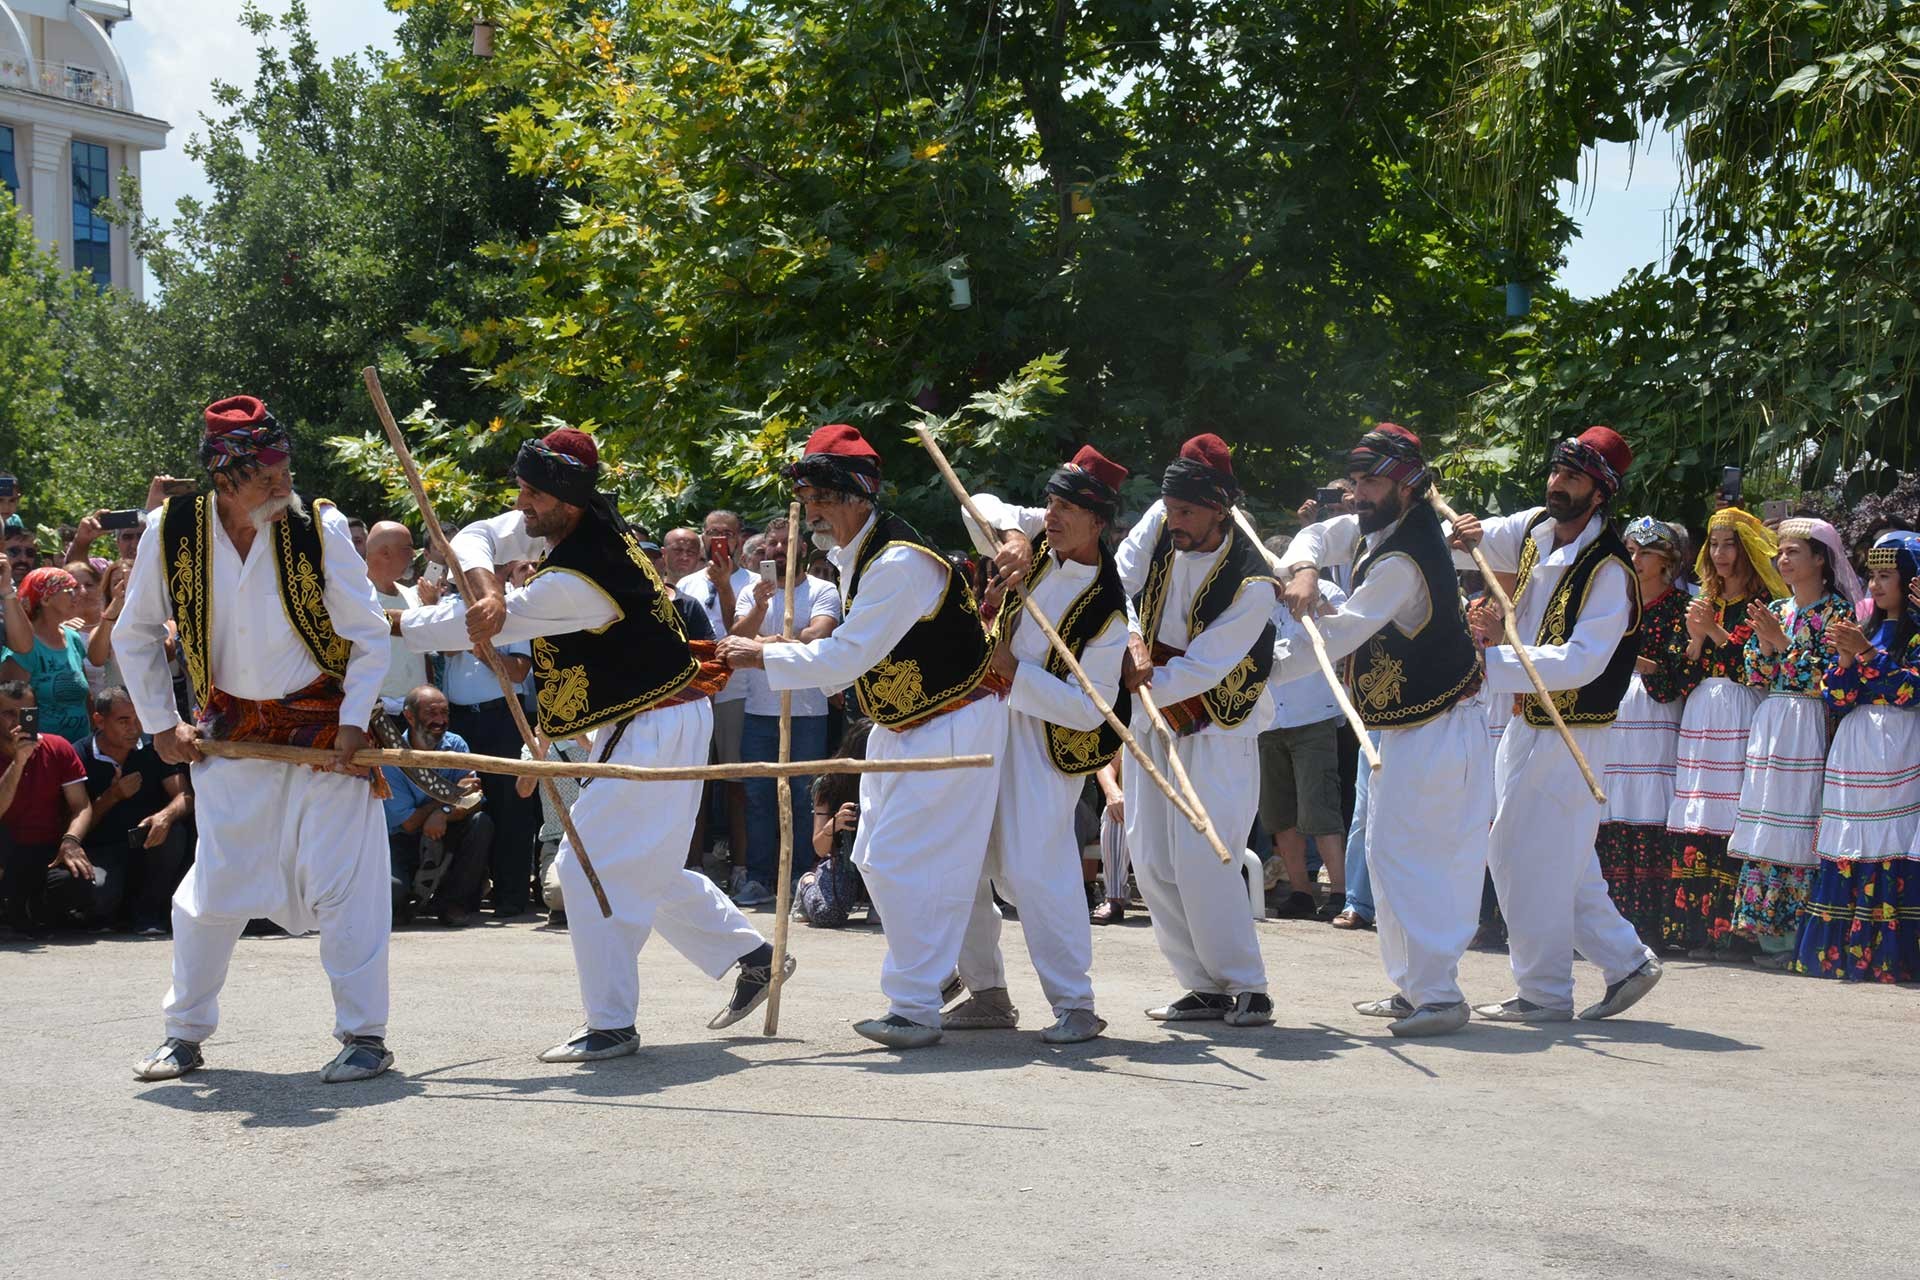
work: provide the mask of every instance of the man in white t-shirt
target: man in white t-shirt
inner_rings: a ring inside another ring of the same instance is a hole
[[[734,901],[742,907],[774,901],[778,869],[778,788],[773,778],[747,781],[746,880]],[[790,525],[785,517],[772,520],[758,542],[762,561],[774,564],[774,581],[757,577],[752,587],[739,595],[731,633],[747,637],[780,635],[785,607],[784,581]],[[748,761],[777,760],[780,695],[770,689],[763,669],[735,670],[728,687],[744,690],[741,754]],[[802,574],[794,590],[794,623],[800,642],[811,642],[831,634],[842,618],[838,588],[820,579]],[[792,692],[791,759],[823,759],[827,756],[828,695],[819,689]],[[811,837],[811,776],[788,779],[797,847],[801,833]]]
[[[402,585],[398,580],[412,564],[415,554],[411,531],[397,522],[381,521],[367,531],[365,557],[367,571],[383,610],[403,610],[438,601],[436,592],[433,599],[423,599],[419,588]],[[392,648],[390,665],[379,692],[382,709],[390,715],[400,715],[406,694],[415,687],[429,683],[426,655],[409,651],[404,642],[396,637],[390,641]]]
[[[1279,918],[1314,918],[1328,922],[1345,907],[1344,860],[1345,823],[1340,797],[1338,729],[1343,719],[1330,687],[1323,677],[1273,686],[1275,716],[1259,737],[1261,821],[1272,839],[1275,858],[1268,865],[1268,888],[1272,888],[1283,871],[1292,892],[1275,913]],[[1309,643],[1300,622],[1283,602],[1273,611],[1277,653],[1283,655]],[[1330,887],[1325,903],[1316,905],[1306,855],[1309,838],[1329,873]],[[1348,597],[1340,587],[1323,578],[1320,595],[1327,606],[1338,608]]]
[[[734,618],[738,598],[752,586],[753,573],[737,564],[745,532],[738,514],[718,509],[708,514],[704,523],[704,542],[708,565],[679,579],[675,590],[699,603],[707,614],[716,640],[727,635]],[[713,756],[717,763],[738,763],[741,759],[741,735],[744,723],[746,690],[731,683],[713,697]],[[745,791],[740,782],[717,782],[712,787],[725,797],[733,872],[728,888],[736,892],[744,887],[746,834]]]

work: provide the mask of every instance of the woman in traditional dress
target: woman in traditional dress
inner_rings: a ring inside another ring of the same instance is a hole
[[[1643,515],[1624,531],[1634,563],[1641,609],[1639,658],[1610,737],[1611,755],[1604,774],[1610,809],[1596,839],[1600,865],[1615,904],[1644,940],[1656,946],[1671,873],[1665,830],[1674,789],[1675,758],[1684,698],[1698,682],[1697,664],[1687,659],[1685,617],[1689,596],[1676,582],[1685,559],[1686,534],[1674,526]]]
[[[1813,846],[1826,766],[1830,716],[1821,694],[1823,676],[1833,659],[1825,638],[1834,619],[1851,619],[1859,584],[1837,531],[1823,519],[1791,519],[1780,524],[1777,568],[1793,594],[1765,605],[1752,601],[1747,614],[1752,630],[1745,647],[1746,683],[1766,694],[1749,734],[1736,824],[1728,845],[1729,855],[1742,860],[1733,915],[1735,935],[1758,944],[1755,964],[1781,970],[1792,962],[1799,925],[1817,859]]]
[[[1661,925],[1661,943],[1698,959],[1721,958],[1731,953],[1731,913],[1739,869],[1726,850],[1735,823],[1747,740],[1761,696],[1745,684],[1744,644],[1753,630],[1746,613],[1749,603],[1788,595],[1772,563],[1778,548],[1774,535],[1752,514],[1731,505],[1714,513],[1708,524],[1708,541],[1695,562],[1703,593],[1686,608],[1687,656],[1699,681],[1684,706],[1676,756],[1675,791],[1667,822],[1670,877]]]
[[[1793,968],[1796,972],[1851,981],[1905,982],[1920,979],[1920,850],[1916,846],[1916,823],[1920,823],[1920,640],[1920,609],[1910,589],[1920,565],[1920,533],[1899,531],[1882,534],[1868,554],[1869,592],[1874,608],[1864,628],[1837,617],[1826,630],[1835,658],[1823,681],[1826,702],[1842,716],[1829,756],[1816,841],[1819,864],[1809,895]]]

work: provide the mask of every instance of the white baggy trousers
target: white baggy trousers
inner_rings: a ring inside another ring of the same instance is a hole
[[[569,838],[563,836],[556,859],[588,1027],[610,1030],[634,1025],[639,1001],[638,955],[653,930],[709,977],[717,979],[765,940],[707,875],[686,868],[688,845],[702,791],[701,781],[629,782],[598,779],[583,787],[569,812],[608,898],[612,917],[602,916]],[[713,726],[711,702],[703,698],[635,714],[613,748],[610,763],[657,767],[705,765]]]
[[[1628,976],[1653,954],[1611,901],[1594,846],[1604,807],[1593,799],[1569,750],[1554,729],[1534,727],[1517,715],[1510,722],[1497,754],[1496,777],[1499,803],[1491,834],[1489,866],[1508,929],[1511,964],[1519,997],[1556,1010],[1573,1006],[1573,959],[1576,951],[1601,969],[1609,985]],[[1613,729],[1609,727],[1573,727],[1570,732],[1597,776],[1604,776]]]
[[[1142,768],[1123,768],[1126,834],[1136,882],[1149,911],[1155,938],[1178,980],[1189,991],[1213,994],[1265,993],[1267,979],[1238,859],[1224,865],[1203,837],[1162,794]],[[1242,847],[1252,824],[1258,796],[1257,736],[1201,732],[1180,737],[1177,748],[1196,792],[1223,843],[1232,851]],[[1154,731],[1139,735],[1142,745],[1163,775],[1172,778],[1166,737]]]
[[[881,920],[887,948],[880,984],[891,1013],[925,1026],[940,1027],[941,986],[956,966],[979,881],[994,813],[996,772],[989,769],[952,769],[932,772],[863,774],[860,783],[860,817],[852,856]],[[998,756],[1004,745],[1007,710],[1002,698],[989,696],[897,732],[876,726],[868,740],[868,759],[879,760],[986,754]]]
[[[1053,764],[1045,746],[1046,721],[1010,709],[1005,744],[998,766],[999,788],[986,857],[960,953],[959,970],[970,991],[1007,987],[1001,941],[1002,917],[992,898],[992,884],[1017,908],[1029,955],[1054,1014],[1095,1007],[1091,981],[1092,931],[1074,825],[1075,809],[1086,778],[1062,774]]]
[[[1494,806],[1494,785],[1486,703],[1478,698],[1457,704],[1426,724],[1379,731],[1380,771],[1369,782],[1365,853],[1376,907],[1376,922],[1383,965],[1396,990],[1414,1006],[1459,1004],[1464,998],[1458,983],[1458,965],[1476,930]]]
[[[383,810],[367,779],[267,761],[209,760],[191,766],[198,833],[195,861],[173,897],[172,983],[164,1002],[165,1035],[195,1042],[206,1040],[219,1024],[218,1000],[236,944],[251,919],[266,917],[295,935],[318,929],[321,964],[332,986],[336,1038],[385,1036],[388,1013],[388,947],[391,919],[389,854]]]

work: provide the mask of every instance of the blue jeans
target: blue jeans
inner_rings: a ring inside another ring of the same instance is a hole
[[[778,837],[777,779],[759,778],[745,781],[747,834],[746,865],[748,878],[777,891]],[[793,875],[797,876],[814,864],[811,849],[812,824],[811,777],[801,776],[789,779],[795,847]],[[741,747],[742,761],[771,761],[778,758],[778,716],[745,715]],[[794,760],[814,760],[826,758],[828,718],[795,716],[792,720],[791,755]]]
[[[1369,781],[1371,770],[1363,757],[1360,761],[1357,776],[1354,811],[1345,848],[1346,907],[1370,923],[1375,919],[1376,911],[1372,897],[1366,859],[1366,827],[1369,799]],[[1378,749],[1379,735],[1375,733],[1368,735]]]

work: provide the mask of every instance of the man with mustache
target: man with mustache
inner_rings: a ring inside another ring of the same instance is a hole
[[[1342,606],[1318,619],[1331,658],[1353,657],[1346,667],[1347,688],[1366,727],[1378,733],[1382,769],[1371,781],[1365,834],[1383,963],[1396,993],[1353,1006],[1360,1014],[1391,1019],[1388,1030],[1397,1037],[1433,1036],[1459,1030],[1470,1017],[1457,977],[1458,963],[1476,930],[1493,797],[1481,664],[1465,618],[1447,538],[1427,496],[1431,484],[1418,436],[1397,424],[1383,423],[1364,434],[1346,458],[1354,511],[1304,528],[1280,558],[1287,576],[1284,599],[1297,617],[1321,611],[1320,569],[1351,565],[1352,592]],[[1277,663],[1276,680],[1322,679],[1310,648],[1288,645]]]
[[[600,459],[593,437],[572,427],[523,443],[513,467],[519,491],[513,511],[467,525],[452,540],[453,550],[475,590],[471,602],[453,599],[396,616],[397,629],[415,651],[458,651],[495,642],[530,642],[540,732],[550,741],[593,733],[595,760],[628,765],[688,767],[705,764],[712,725],[711,692],[724,683],[724,671],[695,653],[661,579],[610,495],[599,491]],[[772,975],[773,950],[710,879],[683,866],[701,790],[699,781],[640,783],[604,780],[583,786],[570,812],[613,911],[603,917],[570,840],[562,839],[555,863],[565,902],[574,903],[568,927],[587,1021],[572,1036],[538,1055],[547,1063],[579,1063],[637,1053],[638,954],[654,931],[716,981],[738,966],[731,1000],[708,1024],[714,1030],[738,1022],[765,1000]],[[539,563],[524,585],[503,585],[504,567],[517,560]]]
[[[1258,734],[1274,717],[1266,683],[1274,654],[1276,587],[1262,550],[1237,528],[1231,511],[1240,494],[1225,441],[1207,432],[1188,440],[1163,475],[1160,495],[1119,547],[1115,564],[1130,603],[1130,633],[1122,680],[1130,692],[1150,685],[1179,741],[1172,748],[1158,732],[1137,734],[1163,775],[1172,777],[1168,751],[1177,749],[1201,802],[1229,849],[1241,844],[1252,825],[1258,794]],[[1219,1020],[1242,1027],[1273,1021],[1265,969],[1238,864],[1222,864],[1210,846],[1139,768],[1123,769],[1125,829],[1136,881],[1147,905],[1157,943],[1188,993],[1146,1014],[1162,1021]]]
[[[1056,1020],[1040,1034],[1046,1044],[1074,1043],[1096,1038],[1108,1024],[1096,1014],[1091,978],[1092,928],[1083,885],[1073,817],[1086,779],[1118,755],[1119,738],[1011,593],[996,620],[992,668],[1008,680],[1008,736],[998,762],[998,793],[986,860],[958,964],[970,998],[942,1015],[948,1029],[1011,1029],[1019,1017],[1008,996],[994,885],[1016,906],[1030,957]],[[1127,471],[1088,445],[1047,479],[1044,507],[1019,507],[982,493],[973,499],[1002,545],[1012,544],[1033,602],[1053,624],[1104,699],[1126,711],[1118,680],[1126,644],[1126,597],[1104,535],[1116,517]]]
[[[495,832],[494,820],[480,808],[481,781],[473,772],[451,768],[432,770],[382,767],[391,794],[384,802],[392,860],[393,913],[396,924],[410,920],[417,879],[424,907],[448,927],[461,927],[470,921],[470,910],[479,897]],[[403,705],[408,749],[467,753],[470,747],[462,736],[449,730],[450,704],[444,692],[428,683],[407,691]],[[441,865],[421,879],[421,866],[429,841],[439,846]]]
[[[309,512],[291,487],[291,438],[257,398],[240,395],[208,406],[200,457],[210,476],[211,492],[170,498],[143,533],[112,644],[143,727],[169,764],[191,764],[199,840],[194,864],[173,898],[173,982],[165,1000],[166,1040],[134,1070],[140,1080],[169,1080],[203,1066],[200,1045],[218,1025],[218,1000],[234,947],[251,917],[270,918],[293,934],[318,929],[321,961],[331,983],[341,1050],[320,1074],[327,1083],[379,1076],[395,1061],[384,1040],[388,1010],[389,870],[380,778],[349,763],[360,748],[389,663],[387,624],[342,515],[323,499]],[[256,760],[203,759],[196,743],[203,737],[334,749],[337,762],[328,770]],[[196,725],[180,722],[165,652],[169,622],[175,622],[198,713]]]
[[[889,759],[998,753],[1006,733],[1005,683],[989,678],[990,650],[972,590],[963,575],[903,519],[881,507],[881,459],[853,426],[833,423],[812,433],[798,462],[786,468],[816,540],[828,542],[843,584],[844,620],[832,634],[801,644],[730,635],[719,642],[719,655],[734,669],[763,667],[773,691],[854,687],[862,712],[874,722],[867,757]],[[941,1040],[945,983],[956,965],[982,867],[994,809],[991,777],[971,770],[863,775],[853,860],[885,925],[887,956],[880,976],[889,1011],[854,1025],[859,1035],[896,1049],[922,1048]]]
[[[1635,1003],[1661,979],[1662,967],[1612,902],[1594,848],[1604,808],[1593,798],[1511,646],[1502,643],[1499,618],[1489,611],[1475,618],[1476,641],[1484,650],[1488,693],[1517,703],[1499,746],[1495,767],[1497,806],[1489,843],[1488,864],[1507,924],[1516,995],[1502,1002],[1474,1008],[1486,1020],[1531,1023],[1565,1021],[1573,1016],[1573,961],[1576,950],[1601,969],[1607,984],[1603,997],[1578,1015],[1589,1020],[1610,1017]],[[1577,743],[1597,776],[1604,773],[1612,724],[1630,681],[1639,649],[1639,602],[1627,547],[1609,520],[1608,508],[1633,457],[1627,442],[1609,426],[1594,426],[1553,450],[1543,506],[1480,523],[1464,515],[1454,533],[1469,545],[1480,535],[1482,552],[1496,573],[1516,573],[1516,629]]]

